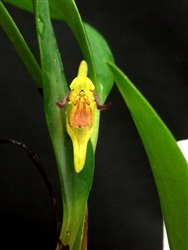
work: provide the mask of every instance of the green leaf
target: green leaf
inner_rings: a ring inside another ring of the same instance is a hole
[[[91,51],[93,55],[95,66],[96,73],[97,77],[97,83],[95,84],[96,88],[96,92],[97,92],[101,102],[103,104],[108,95],[113,85],[113,78],[105,64],[104,61],[107,61],[114,62],[114,59],[111,51],[107,43],[100,33],[95,30],[94,28],[89,25],[85,23],[84,24],[84,25],[88,39],[89,39],[89,43],[91,47]]]
[[[171,250],[184,249],[188,249],[188,242],[187,238],[188,234],[188,165],[175,140],[166,126],[147,101],[131,82],[114,64],[107,62],[107,64],[113,75],[116,83],[129,109],[138,131],[148,156],[153,173],[159,196],[163,215],[166,225],[170,248]]]
[[[66,131],[65,122],[65,110],[60,109],[56,106],[55,102],[62,99],[69,90],[68,86],[65,79],[64,72],[53,29],[50,19],[48,1],[36,0],[35,3],[35,11],[37,32],[39,43],[43,76],[44,105],[46,118],[55,153],[56,157],[62,190],[63,208],[63,225],[60,236],[61,241],[65,245],[69,245],[71,250],[78,250],[78,246],[81,245],[82,237],[82,230],[80,230],[83,226],[86,203],[91,186],[93,177],[94,165],[93,147],[89,141],[85,167],[78,175],[75,171],[74,168],[72,148],[72,143]]]
[[[28,71],[32,77],[38,88],[42,88],[42,77],[41,70],[31,51],[27,45],[22,35],[19,30],[14,21],[3,4],[4,3],[0,2],[0,14],[1,18],[0,19],[0,23],[10,40],[25,65]]]

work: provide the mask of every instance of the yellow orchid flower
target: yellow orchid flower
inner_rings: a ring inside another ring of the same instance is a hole
[[[70,85],[70,92],[63,98],[62,102],[57,101],[56,103],[58,107],[63,108],[65,107],[66,103],[68,103],[67,107],[66,120],[66,125],[67,131],[73,143],[74,161],[75,170],[78,174],[83,168],[85,163],[86,157],[87,147],[88,141],[92,135],[94,122],[95,113],[95,109],[103,110],[107,109],[110,105],[100,105],[99,99],[94,91],[95,87],[91,80],[87,77],[88,69],[87,63],[83,60],[80,64],[77,77],[74,79]]]

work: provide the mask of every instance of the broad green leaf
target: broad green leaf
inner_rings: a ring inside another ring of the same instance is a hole
[[[81,245],[82,235],[80,235],[82,231],[81,229],[84,221],[85,208],[88,196],[91,187],[93,176],[94,164],[93,149],[89,141],[85,167],[78,175],[74,169],[72,147],[72,143],[66,131],[65,124],[65,111],[58,108],[55,103],[57,100],[61,100],[69,90],[64,76],[64,72],[53,29],[51,24],[49,12],[48,1],[36,0],[35,3],[35,11],[37,32],[39,43],[43,76],[44,105],[46,118],[57,161],[62,191],[63,207],[63,225],[60,237],[61,240],[64,245],[69,245],[71,250],[78,250],[78,246]]]
[[[26,67],[28,71],[29,72],[38,88],[42,88],[42,77],[41,70],[31,51],[27,45],[22,35],[19,30],[14,21],[5,7],[1,1],[0,4],[0,23],[16,50]]]
[[[107,62],[107,64],[113,75],[116,83],[129,109],[138,131],[148,156],[154,177],[160,200],[163,215],[166,225],[170,248],[172,250],[188,249],[188,165],[177,144],[171,133],[151,106],[147,101],[131,82],[114,64]]]
[[[103,103],[107,97],[111,89],[113,84],[113,80],[112,76],[109,71],[108,67],[104,64],[104,61],[108,60],[109,61],[114,62],[113,56],[109,47],[107,43],[100,33],[95,30],[94,28],[89,25],[85,23],[84,24],[84,25],[88,39],[89,39],[89,43],[91,47],[91,51],[93,55],[95,66],[96,73],[97,77],[97,83],[95,84],[96,88],[96,92],[97,92],[100,99],[101,103]]]

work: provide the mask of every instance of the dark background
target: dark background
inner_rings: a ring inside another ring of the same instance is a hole
[[[83,19],[100,31],[107,40],[113,52],[116,63],[127,75],[150,102],[167,125],[177,140],[188,137],[188,37],[188,1],[169,0],[165,1],[135,1],[131,0],[123,1],[106,1],[98,0],[82,1],[78,0],[77,4]],[[113,105],[108,111],[101,113],[101,120],[100,133],[96,155],[96,167],[94,181],[89,200],[89,235],[88,250],[123,250],[127,249],[150,250],[157,250],[162,249],[162,220],[159,202],[153,178],[147,158],[132,119],[115,85],[109,96],[108,101],[113,101]],[[52,215],[51,203],[45,186],[40,176],[26,154],[19,148],[9,145],[1,145],[1,222],[2,244],[8,249],[51,249]],[[62,217],[61,211],[60,188],[54,155],[45,121],[42,99],[25,68],[3,30],[1,28],[1,136],[21,141],[34,150],[42,160],[53,183],[58,201],[58,210],[59,222]],[[83,59],[78,46],[68,27],[60,21],[53,21],[53,23],[66,72],[69,82],[76,76],[79,62]],[[34,18],[32,14],[20,10],[6,5],[36,57],[39,61],[39,52],[36,38]]]

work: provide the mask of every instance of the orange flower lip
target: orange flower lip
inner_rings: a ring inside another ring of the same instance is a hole
[[[70,112],[70,124],[71,126],[81,128],[85,126],[90,126],[92,122],[92,109],[91,109],[89,100],[88,100],[84,90],[81,90]]]

